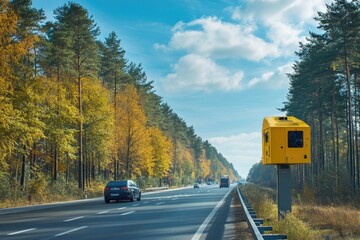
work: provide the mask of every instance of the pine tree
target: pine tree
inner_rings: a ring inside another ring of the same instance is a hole
[[[118,122],[117,112],[117,108],[118,108],[116,99],[121,86],[124,87],[124,83],[128,77],[125,73],[126,62],[125,57],[125,52],[120,46],[120,41],[117,36],[115,32],[111,32],[105,40],[105,44],[101,44],[101,68],[100,75],[103,82],[111,89],[113,93],[114,115],[115,123],[115,127],[119,126],[121,123]],[[114,160],[114,180],[118,179],[119,175],[118,173],[119,165],[119,161],[117,152],[118,146],[117,147],[118,140],[115,140],[115,147],[113,156]],[[114,127],[115,132],[117,131]]]
[[[61,7],[57,8],[54,12],[55,14],[56,24],[59,24],[59,31],[66,33],[70,40],[70,49],[73,53],[72,66],[75,76],[73,76],[76,80],[78,88],[77,94],[78,100],[78,112],[79,116],[78,127],[79,133],[78,168],[78,185],[80,189],[84,190],[84,180],[83,157],[83,121],[84,121],[82,105],[82,79],[85,77],[95,78],[97,75],[98,60],[97,55],[98,51],[96,42],[96,38],[100,32],[93,19],[89,15],[86,9],[75,3],[71,2]]]

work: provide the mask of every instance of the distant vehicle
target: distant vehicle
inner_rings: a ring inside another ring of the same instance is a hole
[[[200,188],[200,185],[197,183],[195,183],[194,186],[194,188]]]
[[[230,180],[228,176],[226,175],[225,175],[221,177],[220,182],[220,188],[225,187],[229,187],[230,185]]]
[[[123,180],[121,181],[112,181],[108,182],[104,189],[104,197],[105,203],[110,203],[111,200],[115,200],[119,201],[120,200],[127,199],[133,202],[136,198],[139,202],[141,199],[141,191],[136,184],[136,183],[131,180]]]
[[[207,185],[211,185],[213,183],[211,182],[207,182]]]

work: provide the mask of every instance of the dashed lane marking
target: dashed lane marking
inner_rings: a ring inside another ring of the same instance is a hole
[[[99,214],[97,215],[108,213],[110,211],[103,211],[101,212],[96,213]]]
[[[131,211],[129,212],[128,212],[121,214],[122,216],[131,214],[135,212],[136,211]]]
[[[10,236],[15,235],[27,232],[35,230],[37,228],[32,228],[23,230],[15,232],[13,232],[6,235]]]
[[[55,237],[57,237],[67,234],[80,230],[89,227],[87,226],[83,226],[81,227],[77,227],[79,228],[72,229],[68,231],[60,233],[55,235]]]
[[[84,218],[84,216],[81,216],[73,218],[65,220],[64,221],[64,222],[68,222],[76,220],[83,218]]]

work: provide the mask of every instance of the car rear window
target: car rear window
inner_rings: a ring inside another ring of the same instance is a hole
[[[107,185],[107,187],[118,187],[116,188],[125,187],[127,186],[127,181],[111,181],[113,182],[109,182]]]

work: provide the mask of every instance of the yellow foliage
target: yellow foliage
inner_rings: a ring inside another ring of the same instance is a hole
[[[28,34],[21,38],[16,38],[18,17],[12,8],[10,2],[6,0],[0,0],[0,165],[6,168],[6,164],[2,160],[13,151],[19,143],[22,144],[26,143],[30,145],[33,140],[43,135],[40,129],[41,123],[37,120],[35,103],[28,101],[26,105],[22,101],[28,100],[36,97],[31,86],[32,82],[28,80],[22,87],[14,69],[14,65],[18,64],[24,57],[29,55],[29,50],[34,47],[34,42],[39,39],[33,34]],[[15,85],[19,92],[14,92]]]
[[[122,93],[117,97],[116,122],[116,131],[119,151],[118,151],[123,168],[122,171],[127,177],[134,177],[144,175],[152,175],[153,165],[152,157],[151,140],[146,127],[146,117],[139,96],[135,87],[131,85],[127,85]]]
[[[21,45],[17,42],[13,42],[12,36],[16,33],[17,28],[17,24],[18,18],[13,10],[10,5],[8,0],[0,0],[0,76],[7,77],[12,74],[11,69],[9,65],[12,63],[17,63],[22,55],[24,49],[21,49]]]
[[[173,159],[173,161],[176,161],[175,164],[178,171],[180,175],[180,177],[185,176],[190,176],[193,178],[195,178],[195,168],[194,164],[195,162],[195,158],[193,154],[189,149],[184,146],[178,143],[176,155],[177,153],[177,159]]]
[[[101,159],[106,159],[110,160],[108,151],[111,149],[112,141],[112,137],[114,125],[114,110],[109,100],[110,98],[108,89],[101,85],[99,81],[83,78],[82,81],[83,89],[82,93],[83,107],[84,130],[86,141],[87,151],[92,152],[97,152],[97,154],[102,154]]]
[[[199,166],[200,164],[200,169],[199,176],[203,178],[204,179],[210,175],[211,171],[210,164],[211,164],[210,160],[206,159],[205,151],[206,150],[202,149],[199,161],[200,161]]]
[[[161,130],[155,127],[153,127],[148,130],[150,135],[151,140],[152,152],[152,158],[154,162],[153,169],[153,176],[160,178],[165,177],[167,174],[170,168],[171,162],[173,155],[172,143],[167,137],[162,134]]]
[[[301,240],[319,239],[319,237],[316,231],[312,230],[310,226],[302,221],[298,218],[292,213],[288,213],[285,218],[280,220],[281,221],[276,221],[272,222],[272,224],[274,232],[282,233],[287,235],[288,239]]]

